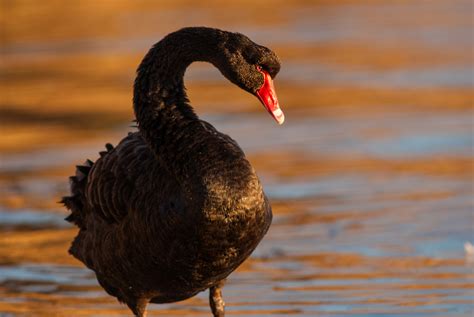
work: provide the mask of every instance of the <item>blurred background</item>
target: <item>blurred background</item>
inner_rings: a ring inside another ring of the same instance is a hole
[[[185,26],[210,26],[243,33],[258,43],[272,48],[282,59],[282,68],[274,83],[287,121],[278,127],[255,98],[226,81],[210,64],[195,63],[187,70],[186,83],[192,104],[200,116],[239,142],[261,178],[274,210],[274,222],[267,236],[249,260],[231,276],[224,291],[229,316],[472,316],[474,309],[474,259],[464,251],[465,242],[474,242],[473,189],[473,5],[471,1],[384,1],[366,0],[322,1],[209,1],[140,1],[132,0],[30,1],[0,0],[1,53],[0,66],[0,187],[0,316],[128,316],[129,310],[99,288],[93,274],[66,252],[77,230],[63,220],[67,211],[57,203],[68,191],[67,177],[87,158],[95,160],[107,141],[115,145],[132,127],[132,86],[136,67],[150,46],[167,34]],[[149,306],[149,316],[209,316],[206,293],[180,303]]]

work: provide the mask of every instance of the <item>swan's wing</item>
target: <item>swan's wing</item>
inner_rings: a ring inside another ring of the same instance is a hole
[[[179,203],[180,187],[166,169],[162,165],[139,133],[131,133],[114,148],[107,144],[107,151],[101,152],[101,157],[87,171],[87,175],[81,178],[81,182],[72,181],[71,188],[72,196],[64,197],[63,201],[72,212],[71,216],[66,219],[75,223],[81,228],[85,228],[88,221],[92,221],[97,217],[109,223],[119,223],[130,214],[147,212],[153,209],[160,209],[164,214],[168,214],[167,210],[183,208]],[[244,154],[236,142],[228,136],[219,132],[211,125],[205,121],[201,121],[202,126],[210,133],[228,145],[227,150],[236,152],[238,156]]]
[[[85,207],[88,213],[98,216],[110,223],[118,223],[129,214],[141,212],[144,208],[156,207],[156,201],[160,195],[160,187],[166,177],[166,171],[160,166],[158,161],[139,133],[132,133],[121,141],[117,147],[108,150],[94,165],[88,178],[85,195]]]

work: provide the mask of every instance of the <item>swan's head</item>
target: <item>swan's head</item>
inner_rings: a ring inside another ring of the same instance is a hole
[[[262,103],[266,109],[279,124],[284,123],[284,114],[280,108],[274,87],[273,80],[281,68],[279,59],[275,53],[266,47],[257,44],[253,42],[247,37],[239,33],[235,33],[225,32],[219,48],[221,52],[215,63],[225,77],[241,88],[256,96]]]

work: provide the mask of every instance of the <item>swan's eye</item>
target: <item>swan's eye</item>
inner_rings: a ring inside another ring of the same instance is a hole
[[[270,74],[272,78],[274,77],[273,74],[273,69],[269,67],[265,66],[267,65],[262,66],[260,65],[256,65],[256,67],[257,71],[263,74],[266,73]]]
[[[275,69],[270,66],[264,65],[256,65],[257,71],[262,72],[264,72],[270,74],[272,78],[273,78],[276,72],[275,73]]]

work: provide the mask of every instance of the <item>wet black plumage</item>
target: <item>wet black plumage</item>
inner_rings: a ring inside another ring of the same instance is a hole
[[[210,303],[214,316],[224,316],[224,306],[220,290],[226,277],[252,253],[269,228],[272,217],[271,208],[256,174],[236,142],[196,116],[187,100],[183,79],[187,66],[194,61],[207,61],[216,66],[227,79],[252,94],[263,84],[263,78],[255,69],[255,64],[264,67],[273,78],[279,70],[279,60],[272,51],[251,41],[243,35],[209,28],[198,27],[182,29],[167,36],[152,47],[138,68],[134,89],[134,105],[139,131],[128,135],[115,148],[109,143],[95,163],[89,160],[82,166],[77,166],[76,175],[70,178],[71,195],[63,198],[63,202],[71,212],[67,220],[76,224],[80,230],[70,249],[70,253],[95,272],[100,285],[109,293],[128,305],[136,316],[144,316],[147,302],[162,303],[184,300],[210,287]]]

